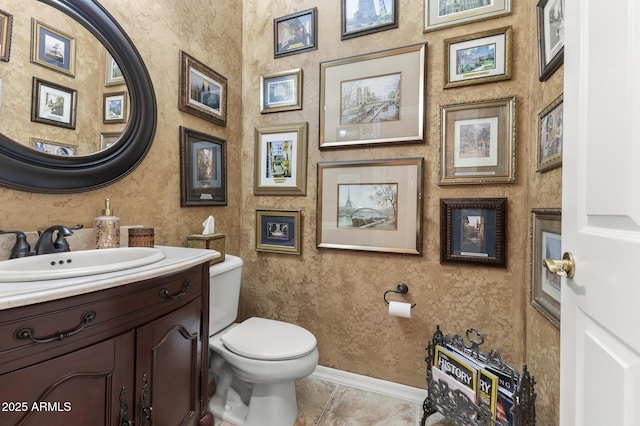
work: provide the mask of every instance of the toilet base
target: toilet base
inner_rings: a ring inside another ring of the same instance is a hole
[[[215,417],[238,426],[286,426],[295,424],[297,416],[297,402],[295,388],[295,381],[282,383],[270,384],[254,384],[247,406],[233,388],[228,388],[225,395],[216,393],[210,400],[208,407]]]

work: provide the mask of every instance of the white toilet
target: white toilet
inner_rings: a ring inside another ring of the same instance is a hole
[[[227,254],[224,261],[210,266],[210,323],[209,327],[210,371],[216,382],[216,392],[209,402],[209,410],[216,417],[237,426],[293,426],[297,416],[295,381],[308,376],[315,370],[319,357],[315,336],[304,328],[281,321],[252,317],[241,323],[234,323],[237,317],[243,261],[239,257]]]

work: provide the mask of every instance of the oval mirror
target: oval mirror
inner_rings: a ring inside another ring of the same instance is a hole
[[[5,135],[0,126],[0,184],[16,189],[44,193],[70,193],[86,191],[106,186],[124,177],[138,166],[150,148],[155,133],[157,108],[152,82],[142,59],[132,42],[112,16],[100,5],[93,0],[38,0],[55,8],[76,21],[97,38],[113,61],[117,64],[127,86],[112,93],[116,102],[126,103],[126,111],[121,111],[125,123],[123,133],[114,133],[117,142],[98,152],[76,156],[52,155],[43,153],[24,145]],[[37,89],[57,91],[58,85],[33,76],[33,103],[39,102]],[[65,33],[57,34],[54,28],[48,28],[43,21],[43,28],[64,39]],[[3,114],[7,114],[8,106],[3,106]],[[99,140],[101,136],[97,131],[94,138]],[[110,101],[105,94],[105,102]],[[11,84],[6,80],[2,84]],[[34,27],[39,23],[34,20]]]

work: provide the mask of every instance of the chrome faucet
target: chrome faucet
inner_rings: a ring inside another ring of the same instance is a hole
[[[73,234],[72,230],[76,230],[84,228],[82,224],[78,224],[71,228],[61,225],[53,225],[43,231],[38,231],[39,237],[32,252],[26,237],[25,233],[21,231],[4,231],[0,230],[0,234],[5,234],[12,233],[16,235],[16,241],[10,255],[10,259],[18,258],[36,255],[70,251],[69,245],[65,238]],[[56,234],[54,240],[54,233]]]

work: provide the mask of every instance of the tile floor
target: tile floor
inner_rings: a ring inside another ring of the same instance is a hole
[[[422,404],[403,400],[356,388],[334,383],[311,376],[296,382],[299,414],[295,426],[419,426],[422,418]],[[450,426],[449,422],[436,414],[428,419],[427,426]],[[234,426],[216,419],[215,426]]]

